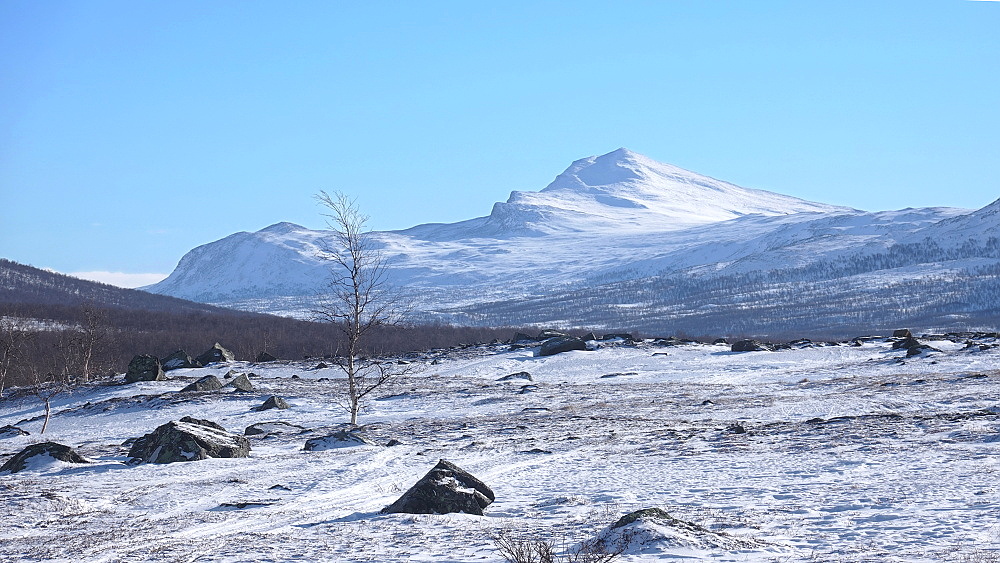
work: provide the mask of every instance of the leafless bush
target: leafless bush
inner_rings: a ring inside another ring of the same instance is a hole
[[[554,541],[550,539],[527,538],[519,537],[512,531],[508,529],[499,532],[494,535],[493,540],[497,550],[508,563],[608,563],[618,558],[626,549],[628,542],[622,541],[610,547],[600,540],[589,540],[575,545],[559,552]]]

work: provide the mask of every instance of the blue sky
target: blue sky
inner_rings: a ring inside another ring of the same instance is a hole
[[[1000,2],[955,0],[921,1],[802,2],[684,0],[649,2],[72,2],[7,0],[0,7],[0,256],[65,272],[169,273],[183,253],[200,244],[281,221],[323,226],[312,195],[320,189],[354,194],[376,229],[399,229],[426,222],[449,222],[484,215],[512,190],[540,190],[575,159],[627,147],[650,157],[751,188],[870,210],[925,206],[981,207],[1000,197]]]

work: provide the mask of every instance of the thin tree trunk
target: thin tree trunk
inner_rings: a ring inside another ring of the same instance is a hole
[[[48,426],[51,415],[51,399],[48,397],[44,398],[45,409],[45,413],[43,426],[39,434],[44,434]]]

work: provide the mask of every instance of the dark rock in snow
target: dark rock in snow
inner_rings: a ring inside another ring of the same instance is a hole
[[[159,464],[188,461],[202,460],[210,457],[225,458],[248,457],[250,449],[250,443],[245,437],[230,433],[221,426],[211,421],[185,417],[178,421],[171,421],[156,428],[152,433],[144,435],[136,440],[129,451],[130,463],[155,463]]]
[[[164,371],[168,371],[176,369],[203,367],[183,350],[178,350],[165,357],[161,362],[161,366]]]
[[[718,338],[713,341],[714,346],[715,345],[729,345],[728,341],[724,338]]]
[[[253,424],[247,427],[244,432],[245,436],[265,435],[268,436],[276,434],[299,433],[306,430],[306,428],[295,424],[279,421],[272,422],[262,422]]]
[[[766,351],[772,351],[771,347],[759,341],[746,339],[747,340],[741,340],[733,344],[730,351],[737,352]]]
[[[511,343],[526,342],[534,342],[535,338],[523,333],[519,332],[513,336]]]
[[[262,352],[256,357],[255,362],[258,363],[263,363],[276,361],[277,359],[276,357],[266,352]]]
[[[276,396],[271,396],[261,405],[255,408],[254,410],[261,411],[272,409],[287,409],[291,407],[282,397]]]
[[[138,355],[133,357],[129,364],[125,379],[127,383],[133,383],[141,381],[161,381],[166,379],[160,363],[157,357],[148,354]]]
[[[908,329],[898,329],[893,332],[892,336],[895,338],[911,338],[913,333]]]
[[[602,340],[611,340],[620,339],[628,341],[634,340],[633,339],[632,335],[628,333],[609,333],[602,336]]]
[[[199,355],[196,359],[201,365],[206,366],[211,363],[224,362],[230,362],[234,361],[234,354],[222,346],[218,343],[215,343],[212,348]]]
[[[315,438],[307,440],[303,449],[306,451],[320,451],[365,445],[375,445],[357,432],[345,431],[341,430],[327,436]]]
[[[536,339],[537,340],[543,340],[552,338],[556,338],[567,337],[568,335],[562,332],[556,330],[550,329],[545,329],[540,332]]]
[[[589,332],[581,338],[583,339],[581,340],[588,341],[594,341],[598,340],[598,338],[595,333],[591,332]]]
[[[30,435],[30,433],[16,426],[11,425],[7,425],[0,428],[0,438],[9,438],[19,436],[23,436]]]
[[[482,515],[484,510],[496,499],[493,491],[481,481],[456,465],[445,460],[440,460],[432,469],[396,501],[383,509],[382,513],[436,514],[463,513]]]
[[[543,343],[539,351],[539,356],[548,356],[574,350],[587,350],[586,343],[581,339],[567,336],[563,337],[553,338]]]
[[[234,387],[236,390],[244,392],[253,392],[254,388],[249,379],[247,374],[240,374],[231,380],[226,386],[229,387]]]
[[[181,392],[201,392],[218,390],[222,388],[223,386],[222,382],[215,375],[207,375],[181,389]]]
[[[503,382],[507,381],[518,380],[533,381],[533,379],[529,372],[522,371],[511,374],[499,378],[495,381]]]
[[[906,337],[901,340],[895,341],[892,345],[892,349],[907,349],[922,345],[923,344],[913,337]]]
[[[940,350],[936,348],[930,346],[926,344],[921,344],[907,348],[906,356],[911,357],[918,356],[927,352],[940,352]]]
[[[12,473],[16,473],[25,469],[31,464],[30,461],[39,456],[46,456],[52,459],[70,463],[89,463],[68,446],[52,442],[42,442],[44,443],[33,444],[25,448],[20,452],[12,457],[2,466],[0,466],[0,473],[8,472]]]

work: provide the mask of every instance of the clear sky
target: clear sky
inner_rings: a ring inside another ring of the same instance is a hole
[[[256,230],[283,220],[317,228],[323,224],[312,195],[322,189],[355,195],[377,230],[481,217],[513,190],[540,190],[575,159],[626,147],[658,160],[737,184],[867,210],[928,206],[981,207],[1000,197],[1000,2],[959,0],[842,1],[692,0],[604,2],[447,2],[65,1],[6,0],[0,3],[0,257],[66,272],[169,273],[187,250],[236,232]]]

